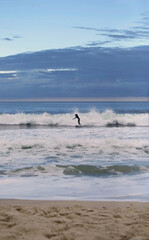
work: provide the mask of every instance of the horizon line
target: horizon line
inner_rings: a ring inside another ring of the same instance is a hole
[[[149,102],[149,97],[112,97],[106,98],[102,97],[104,98],[25,98],[7,99],[0,99],[0,102],[106,102],[110,101],[117,102],[121,101],[124,102],[128,102],[130,101],[135,102],[140,101],[145,102]]]

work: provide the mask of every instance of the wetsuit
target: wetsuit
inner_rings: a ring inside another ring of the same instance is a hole
[[[74,119],[78,118],[76,119],[78,119],[78,124],[81,125],[79,116],[77,115],[79,114],[75,114],[75,118]]]

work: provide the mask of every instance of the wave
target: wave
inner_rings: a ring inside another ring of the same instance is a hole
[[[107,111],[101,113],[96,111],[97,110],[92,110],[87,113],[82,113],[76,112],[79,114],[81,121],[82,127],[123,127],[128,126],[126,127],[143,126],[149,126],[149,115],[148,113],[132,114],[120,114],[116,113],[111,110],[105,110]],[[33,114],[18,113],[14,114],[0,114],[0,126],[9,126],[30,127],[38,127],[42,126],[51,127],[73,127],[78,122],[75,120],[73,120],[74,116],[74,113],[58,114],[43,113],[41,114]]]
[[[59,165],[58,167],[64,168],[63,174],[64,173],[66,175],[80,175],[97,176],[101,176],[105,175],[106,176],[122,174],[138,173],[144,171],[148,171],[149,169],[149,167],[142,167],[135,165],[131,166],[127,165],[115,165],[111,166],[101,167],[86,165],[79,165],[77,166],[73,165],[63,166]]]
[[[22,154],[22,151],[32,153],[37,153],[38,155],[45,154],[49,154],[54,156],[57,154],[64,154],[70,156],[74,153],[79,154],[77,155],[82,156],[85,154],[96,154],[100,156],[106,154],[114,154],[128,153],[137,154],[140,152],[141,156],[144,153],[149,154],[149,148],[148,139],[119,139],[114,137],[91,139],[89,135],[89,137],[84,139],[83,134],[82,138],[74,139],[72,135],[68,137],[63,135],[61,137],[53,132],[54,136],[50,134],[45,136],[45,132],[41,133],[43,135],[39,136],[37,135],[35,139],[31,134],[30,138],[27,134],[25,138],[24,135],[21,137],[19,132],[15,133],[15,137],[13,131],[12,133],[8,133],[6,137],[0,141],[0,154],[7,154],[18,153]]]
[[[133,166],[127,165],[117,165],[101,167],[102,166],[84,165],[65,165],[45,166],[46,165],[40,166],[41,165],[32,167],[27,167],[11,170],[6,170],[0,171],[0,175],[14,176],[27,177],[33,177],[46,175],[55,176],[65,175],[80,176],[84,176],[107,177],[119,175],[138,174],[149,171],[149,166],[143,166],[131,165]]]

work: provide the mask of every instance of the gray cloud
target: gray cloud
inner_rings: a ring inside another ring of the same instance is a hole
[[[85,30],[97,31],[101,31],[101,30],[97,28],[85,27],[77,26],[73,28]]]
[[[113,39],[117,41],[125,39],[133,39],[137,37],[123,34],[100,34],[100,35],[108,37]]]
[[[94,31],[96,35],[101,36],[107,37],[107,39],[107,43],[112,42],[127,40],[132,41],[130,40],[139,39],[144,39],[148,40],[149,38],[149,13],[148,11],[146,12],[141,14],[141,21],[137,22],[137,26],[132,27],[128,29],[123,29],[105,28],[96,28],[80,26],[76,26],[75,28],[77,29],[89,31]],[[93,42],[95,46],[100,44],[99,40],[95,42]],[[105,42],[106,42],[106,41],[101,41],[101,46]],[[87,46],[89,44],[88,42]]]
[[[25,98],[36,97],[38,98],[43,97],[118,97],[122,96],[127,97],[146,97],[149,91],[149,84],[148,80],[149,72],[148,66],[149,58],[149,47],[146,46],[131,48],[130,49],[97,47],[93,45],[85,48],[81,47],[52,50],[47,50],[39,52],[29,53],[25,54],[25,53],[7,57],[0,58],[0,97],[9,98],[11,93],[13,98],[21,97]],[[69,69],[74,69],[73,71],[69,71]],[[53,71],[53,69],[57,69],[57,71]],[[52,69],[52,72],[47,70]],[[61,72],[60,69],[64,69]]]
[[[22,38],[22,37],[18,35],[14,35],[13,38],[15,39]]]
[[[147,24],[149,24],[149,11],[147,11],[141,14],[141,16],[142,18],[140,22],[142,25],[142,23],[146,25]]]
[[[111,42],[112,41],[93,41],[86,44],[88,46],[99,46],[104,45]]]
[[[22,37],[18,35],[13,35],[15,36],[1,38],[0,39],[6,41],[15,41],[13,40],[18,39]]]
[[[13,38],[4,37],[6,38],[1,38],[1,40],[9,41],[13,41]]]

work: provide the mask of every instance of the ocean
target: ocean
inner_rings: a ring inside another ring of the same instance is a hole
[[[111,200],[126,201],[149,201],[149,102],[14,102],[8,103],[0,103],[0,198],[36,199],[51,200],[91,200],[98,201],[102,200],[107,201]],[[81,127],[77,127],[77,119],[73,119],[76,113],[79,115],[81,122]]]

